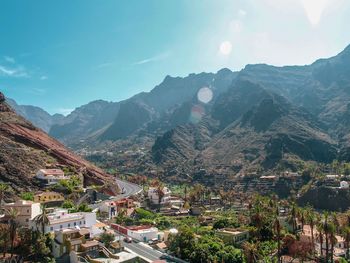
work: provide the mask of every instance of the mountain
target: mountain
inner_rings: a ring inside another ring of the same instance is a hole
[[[58,123],[52,126],[50,130],[49,134],[62,142],[67,145],[74,148],[77,145],[84,142],[84,140],[90,137],[103,132],[104,130],[108,128],[116,117],[119,111],[120,103],[109,102],[101,100],[96,100],[80,107],[76,109],[66,117]]]
[[[209,73],[191,74],[184,78],[167,76],[164,81],[149,92],[142,92],[124,101],[115,103],[110,103],[103,101],[96,101],[88,104],[76,109],[61,122],[51,128],[49,134],[71,147],[78,148],[82,145],[89,145],[94,144],[108,140],[112,141],[125,138],[130,135],[147,127],[151,128],[151,122],[156,125],[151,129],[155,130],[159,128],[160,122],[154,123],[159,119],[169,115],[182,104],[196,97],[199,89],[205,87],[211,87],[215,97],[225,90],[237,74],[227,69],[222,69],[215,74]],[[83,144],[76,144],[82,140]]]
[[[35,126],[40,128],[46,132],[49,132],[50,129],[53,125],[58,123],[64,119],[64,115],[58,114],[51,115],[44,110],[39,107],[28,105],[18,105],[14,100],[7,98],[7,102],[16,112],[18,114],[34,124]]]
[[[38,189],[33,180],[35,173],[40,169],[48,167],[66,167],[77,172],[82,174],[86,185],[92,184],[105,185],[104,190],[110,192],[117,192],[118,188],[111,176],[103,172],[102,170],[71,152],[60,143],[50,137],[43,131],[39,129],[19,115],[7,104],[4,95],[0,92],[0,180],[9,183],[16,192],[27,191],[32,191]]]
[[[183,175],[194,179],[200,170],[203,177],[212,174],[221,174],[232,176],[252,170],[268,173],[282,168],[295,170],[306,162],[315,162],[328,163],[335,159],[350,161],[350,47],[335,56],[325,59],[320,59],[309,65],[278,67],[264,64],[248,65],[237,73],[225,68],[215,73],[190,74],[186,77],[167,77],[157,86],[149,92],[143,92],[121,102],[96,101],[80,107],[50,129],[51,135],[88,157],[92,154],[94,160],[107,167],[118,165],[123,172],[151,173],[157,168],[162,168],[166,177],[177,179]]]
[[[169,168],[177,166],[193,173],[198,169],[215,172],[216,167],[222,173],[229,174],[241,172],[251,169],[256,170],[260,169],[267,170],[275,168],[280,161],[290,158],[294,161],[301,160],[307,161],[312,160],[327,163],[336,158],[337,151],[335,142],[318,125],[318,121],[304,109],[294,106],[283,97],[265,89],[260,85],[247,81],[237,80],[227,92],[222,94],[213,106],[211,117],[206,118],[197,125],[186,125],[177,127],[158,138],[152,148],[153,161],[159,165]]]

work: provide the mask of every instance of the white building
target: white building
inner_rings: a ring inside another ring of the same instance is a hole
[[[159,189],[155,187],[150,187],[147,194],[152,204],[159,204]],[[160,204],[164,204],[169,202],[171,198],[171,191],[169,188],[165,187],[163,187],[161,191],[161,195]]]
[[[325,176],[327,178],[325,179],[331,180],[335,180],[339,178],[341,176],[334,174],[329,174]]]
[[[16,210],[18,214],[16,218],[16,221],[22,226],[29,226],[31,221],[38,215],[41,213],[41,208],[40,203],[36,203],[31,201],[21,200],[19,200],[14,203],[8,203],[4,205],[5,213],[5,215],[8,214],[11,209]]]
[[[60,169],[42,169],[38,171],[35,177],[35,178],[39,180],[41,184],[46,185],[53,185],[57,183],[61,180],[65,180],[70,178],[67,176],[65,176],[64,172]]]
[[[150,226],[151,225],[130,226],[124,226],[111,223],[111,228],[118,232],[122,234],[130,237],[139,241],[147,242],[147,241],[156,239],[160,240],[164,237],[164,233],[158,231],[158,228]]]
[[[158,235],[159,231],[158,232],[158,228],[154,227],[144,227],[140,226],[142,227],[129,228],[127,233],[129,234],[127,235],[134,239],[145,242],[150,241],[148,240],[160,239]]]
[[[345,181],[341,181],[340,184],[340,188],[343,189],[349,189],[349,183]]]
[[[82,227],[91,228],[95,223],[96,225],[96,214],[93,212],[86,212],[68,213],[68,210],[64,209],[58,209],[48,214],[49,222],[49,223],[45,228],[45,233],[51,232],[67,228],[78,228],[78,229]],[[30,225],[34,228],[37,227],[33,221]]]

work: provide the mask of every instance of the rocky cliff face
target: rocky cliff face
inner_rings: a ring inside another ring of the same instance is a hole
[[[100,169],[83,159],[74,154],[63,145],[46,134],[46,133],[15,113],[10,106],[6,103],[4,95],[0,92],[0,181],[8,182],[18,192],[25,190],[30,191],[38,188],[33,182],[33,178],[37,170],[47,167],[66,166],[83,175],[85,184],[91,184],[106,185],[105,191],[113,192],[117,192],[118,188],[115,184],[113,178],[105,173]]]

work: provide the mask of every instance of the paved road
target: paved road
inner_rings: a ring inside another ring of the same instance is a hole
[[[141,243],[134,243],[136,242],[128,243],[122,241],[122,245],[126,248],[143,257],[151,261],[159,260],[163,253],[160,252],[152,248]]]
[[[125,181],[118,179],[116,179],[116,181],[118,185],[122,192],[123,193],[118,195],[112,200],[117,200],[131,196],[135,195],[141,192],[143,188],[138,185]]]
[[[116,183],[117,183],[122,193],[112,198],[111,201],[115,201],[132,196],[140,193],[141,191],[142,193],[142,187],[141,187],[138,185],[125,181],[118,179],[116,179]],[[98,203],[96,204],[90,204],[89,207],[94,210],[95,209],[99,208],[102,203]]]

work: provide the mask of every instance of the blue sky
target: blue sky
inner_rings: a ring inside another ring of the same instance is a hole
[[[52,113],[67,113],[76,107],[97,99],[112,101],[119,101],[142,91],[148,91],[161,82],[166,75],[185,76],[193,72],[215,72],[224,66],[236,71],[251,63],[265,63],[277,65],[300,65],[312,63],[316,58],[333,56],[350,44],[350,0],[344,0],[209,0],[121,0],[109,1],[83,0],[37,1],[0,0],[0,90],[21,104],[37,105]]]

